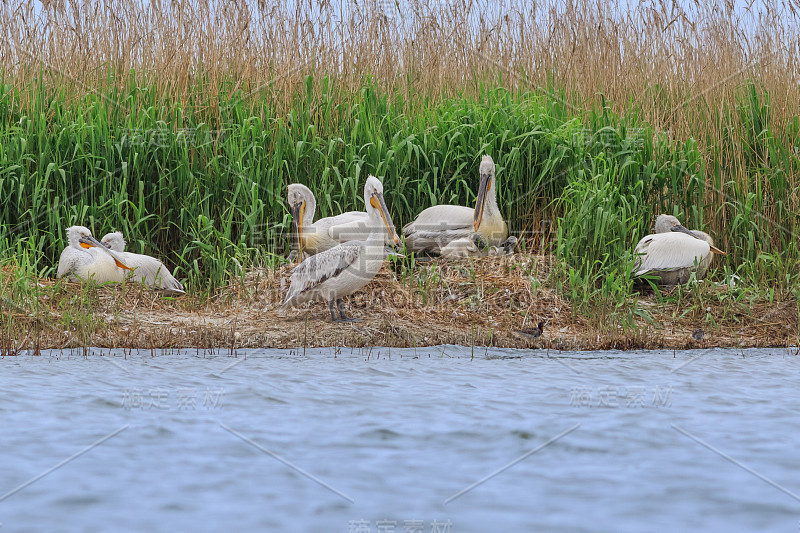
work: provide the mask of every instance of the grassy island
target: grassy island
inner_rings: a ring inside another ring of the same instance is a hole
[[[338,3],[312,1],[288,7],[263,3],[121,3],[113,13],[67,3],[36,8],[17,0],[0,9],[7,42],[0,44],[0,352],[88,346],[239,348],[257,346],[418,346],[443,343],[571,349],[797,345],[798,341],[800,190],[800,16],[781,4],[768,1],[742,13],[724,3],[699,5],[512,1]],[[496,161],[500,209],[519,242],[515,255],[448,262],[410,257],[388,261],[378,278],[347,303],[363,324],[330,325],[324,304],[278,316],[288,267],[290,220],[286,204],[286,185],[304,182],[316,194],[318,217],[363,208],[362,188],[369,173],[383,178],[386,201],[398,230],[428,206],[444,203],[474,205],[478,165],[484,153]],[[101,287],[53,280],[67,226],[84,224],[97,236],[122,230],[132,251],[160,257],[186,285],[188,296],[174,300],[134,284]],[[660,212],[676,215],[686,227],[708,231],[727,256],[714,259],[707,280],[666,291],[635,282],[631,275],[634,247]],[[545,320],[544,333],[536,339],[518,332]]]

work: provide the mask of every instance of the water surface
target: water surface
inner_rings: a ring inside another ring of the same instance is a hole
[[[68,351],[0,359],[0,521],[3,531],[254,531],[576,531],[797,531],[800,523],[800,396],[797,391],[800,358],[788,350],[723,350],[572,353],[445,346],[421,349],[262,350],[214,353],[192,350],[177,352]]]

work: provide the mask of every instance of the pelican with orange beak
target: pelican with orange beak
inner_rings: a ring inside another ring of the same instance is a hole
[[[68,246],[62,251],[59,261],[57,272],[57,278],[65,277],[72,281],[85,281],[91,279],[99,283],[111,281],[116,282],[122,281],[124,270],[132,270],[116,252],[107,248],[93,237],[91,232],[88,228],[81,226],[72,226],[67,229]]]
[[[105,235],[100,241],[102,245],[114,252],[128,265],[132,268],[133,272],[126,272],[120,268],[119,272],[123,278],[135,280],[171,296],[176,296],[186,294],[183,285],[175,278],[170,270],[159,260],[150,256],[125,251],[126,242],[121,232],[113,232]]]
[[[328,301],[331,317],[334,322],[353,322],[358,320],[347,316],[343,306],[342,298],[355,292],[365,286],[376,276],[382,265],[386,256],[384,243],[387,239],[396,244],[399,240],[383,196],[383,186],[378,178],[371,176],[366,181],[364,192],[369,220],[370,233],[365,240],[355,240],[344,243],[309,257],[291,271],[290,286],[281,308],[282,310],[316,300]]]
[[[296,242],[296,247],[293,253],[297,252],[297,256],[300,262],[306,255],[312,255],[325,251],[345,242],[356,240],[366,240],[371,233],[370,218],[367,212],[352,211],[329,217],[319,219],[315,222],[316,201],[313,193],[307,186],[297,183],[289,184],[287,198],[290,212],[292,216],[292,232]],[[387,232],[385,242],[386,246],[393,246],[393,242]],[[365,197],[365,203],[370,202],[369,198]]]
[[[452,205],[439,205],[430,207],[422,211],[416,219],[403,228],[406,246],[410,251],[419,252],[439,253],[451,242],[458,239],[469,239],[476,232],[488,246],[500,246],[508,236],[508,227],[501,214],[497,202],[497,192],[494,161],[489,155],[483,155],[479,169],[480,179],[476,202],[474,209],[468,207]]]

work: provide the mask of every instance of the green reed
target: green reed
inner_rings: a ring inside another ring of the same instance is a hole
[[[729,256],[714,265],[758,283],[776,285],[783,291],[797,290],[797,238],[798,147],[785,142],[798,137],[798,117],[783,125],[770,120],[769,94],[753,83],[739,87],[737,105],[716,111],[715,120],[744,125],[703,151],[695,138],[675,139],[639,120],[635,108],[617,117],[603,101],[596,108],[578,109],[555,87],[542,91],[507,91],[499,82],[487,83],[478,95],[433,102],[380,92],[366,79],[358,91],[340,89],[333,79],[308,77],[297,90],[290,113],[277,114],[268,90],[250,95],[229,84],[212,94],[199,82],[186,105],[166,100],[148,87],[109,81],[107,90],[73,100],[39,82],[19,88],[0,82],[0,262],[25,257],[32,274],[52,277],[65,242],[64,227],[75,224],[87,225],[97,237],[115,229],[124,232],[129,250],[160,256],[192,289],[212,291],[252,264],[275,265],[288,250],[289,218],[284,200],[287,183],[305,182],[317,195],[318,217],[363,207],[363,183],[369,173],[382,177],[392,217],[399,228],[426,207],[439,203],[474,204],[480,156],[491,154],[497,166],[499,202],[511,229],[530,251],[554,252],[564,263],[568,291],[577,301],[623,300],[631,294],[631,251],[661,211],[678,215],[687,226],[710,231]],[[698,137],[702,136],[703,121],[698,120]]]

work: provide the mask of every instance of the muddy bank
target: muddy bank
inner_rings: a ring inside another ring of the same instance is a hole
[[[739,302],[729,293],[735,289],[708,283],[690,291],[674,292],[660,298],[653,294],[642,294],[635,307],[613,313],[604,307],[578,312],[560,293],[558,281],[552,278],[547,257],[519,255],[456,262],[432,261],[416,265],[413,269],[385,266],[376,279],[363,290],[344,301],[350,313],[363,321],[351,324],[332,323],[326,304],[317,303],[282,314],[277,310],[284,295],[289,266],[273,270],[256,269],[240,280],[210,297],[164,298],[150,289],[134,284],[97,287],[42,279],[25,294],[19,291],[20,280],[12,282],[13,272],[3,271],[0,349],[6,355],[24,350],[61,349],[85,346],[153,349],[190,348],[216,349],[389,346],[408,347],[445,344],[570,350],[796,346],[798,325],[797,301],[791,300],[770,303],[754,301]],[[535,338],[519,331],[534,328],[540,320],[546,322],[541,335]]]

